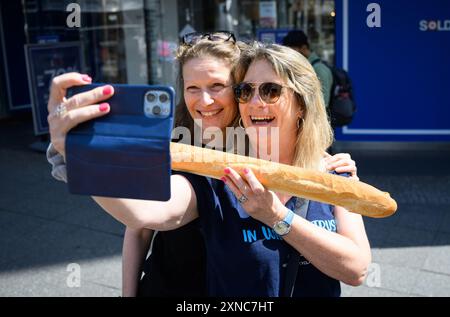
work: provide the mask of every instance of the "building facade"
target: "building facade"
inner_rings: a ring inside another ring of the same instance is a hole
[[[262,29],[267,34],[273,31],[300,28],[307,30],[313,46],[329,61],[333,63],[334,53],[334,0],[287,0],[273,1],[251,0],[204,0],[200,1],[188,0],[54,0],[1,1],[0,12],[2,54],[1,67],[3,88],[0,93],[2,116],[30,108],[30,98],[26,92],[29,90],[24,49],[24,45],[41,43],[80,42],[83,50],[84,72],[90,74],[96,82],[143,84],[163,84],[176,85],[177,68],[174,62],[174,52],[182,35],[194,31],[231,30],[241,39],[258,39]],[[81,16],[80,25],[69,27],[68,21],[75,10],[69,6],[74,3],[79,5]]]
[[[0,118],[28,112],[32,103],[35,118],[36,103],[30,88],[41,85],[40,111],[41,125],[46,124],[46,91],[52,76],[74,68],[64,67],[64,59],[56,53],[51,70],[41,68],[41,73],[31,77],[25,53],[26,48],[41,43],[80,43],[83,67],[79,70],[92,76],[95,82],[141,84],[162,84],[176,86],[177,66],[174,60],[174,53],[182,35],[193,31],[230,30],[241,40],[258,40],[279,42],[290,29],[302,29],[307,33],[313,50],[329,63],[347,70],[352,80],[357,111],[351,124],[335,130],[336,140],[370,142],[450,141],[450,110],[447,94],[450,77],[450,2],[446,0],[247,0],[10,0],[0,0]],[[69,23],[74,12],[73,5],[79,7],[79,24],[74,26]],[[28,84],[34,79],[34,85]]]

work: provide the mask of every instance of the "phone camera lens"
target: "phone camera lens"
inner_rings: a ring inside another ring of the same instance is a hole
[[[159,101],[162,103],[164,103],[168,101],[168,97],[167,94],[161,94],[159,97]]]
[[[156,100],[156,96],[152,93],[148,93],[150,94],[147,94],[147,101],[151,103],[155,101]]]
[[[152,108],[152,113],[155,115],[159,115],[161,112],[161,108],[160,106],[156,106]]]

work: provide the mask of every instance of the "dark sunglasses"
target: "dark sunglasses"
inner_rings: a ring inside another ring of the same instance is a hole
[[[195,32],[184,35],[182,39],[182,43],[186,45],[194,45],[203,39],[208,39],[208,40],[216,42],[217,41],[221,41],[225,42],[230,41],[234,43],[236,42],[236,39],[233,33],[226,31],[215,31],[217,32],[205,33]]]
[[[288,86],[284,86],[280,84],[276,83],[268,82],[262,83],[258,85],[257,83],[251,83],[243,82],[234,86],[233,87],[236,101],[243,104],[248,103],[253,97],[256,89],[258,86],[258,92],[260,97],[262,101],[268,104],[272,104],[277,102],[281,95],[283,88],[289,88]]]

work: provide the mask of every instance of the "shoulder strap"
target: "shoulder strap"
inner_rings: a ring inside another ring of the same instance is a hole
[[[321,60],[322,59],[318,58],[313,61],[311,63],[312,66],[319,62],[321,62]]]
[[[292,297],[298,272],[300,256],[299,252],[295,250],[291,254],[289,259],[284,286],[284,294],[288,297]],[[301,198],[297,198],[294,212],[298,215],[306,219],[309,205],[309,200]]]
[[[296,205],[295,203],[295,208],[294,212],[301,217],[306,219],[307,214],[309,205],[309,200],[302,198],[297,198]]]

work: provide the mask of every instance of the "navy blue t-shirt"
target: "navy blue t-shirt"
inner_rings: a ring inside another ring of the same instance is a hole
[[[213,296],[285,296],[282,292],[289,255],[295,250],[269,227],[248,215],[232,192],[222,181],[186,173],[180,173],[189,180],[195,191],[197,198],[197,206],[200,218],[199,225],[205,239],[207,263],[207,277],[208,295]],[[322,273],[305,259],[301,257],[299,269],[293,296],[298,297],[335,297],[340,296],[340,282]],[[336,225],[332,206],[310,200],[307,216],[307,220],[330,231],[336,232]],[[296,198],[292,197],[286,204],[287,208],[294,210]]]

